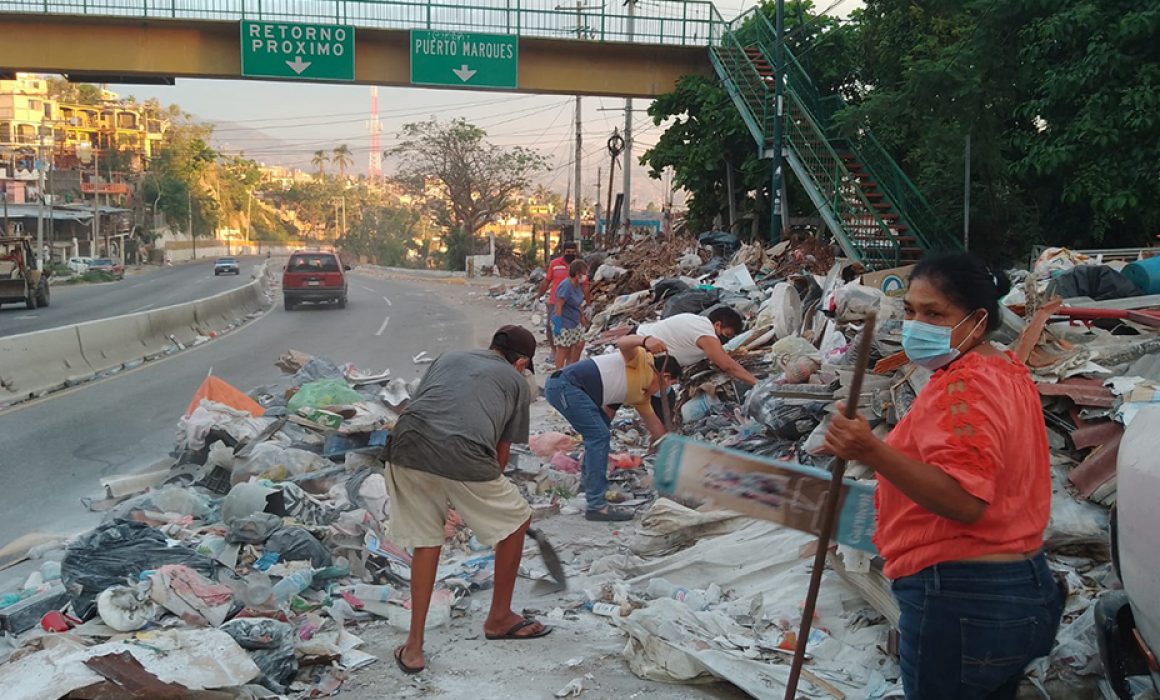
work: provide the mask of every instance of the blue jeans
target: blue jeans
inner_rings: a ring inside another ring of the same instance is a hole
[[[547,381],[544,392],[549,404],[562,414],[583,439],[584,453],[582,468],[582,484],[585,491],[588,511],[601,510],[607,506],[606,493],[608,481],[607,475],[611,436],[610,425],[611,419],[599,405],[585,392],[561,376],[552,376]]]
[[[901,673],[907,700],[1015,699],[1026,666],[1034,659],[1048,654],[1052,649],[1065,602],[1064,591],[1051,574],[1043,553],[1019,562],[952,562],[935,565],[910,576],[893,581],[893,592],[901,607],[900,632]]]

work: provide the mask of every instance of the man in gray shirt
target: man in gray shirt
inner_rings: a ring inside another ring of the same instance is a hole
[[[492,604],[483,628],[487,639],[529,639],[546,635],[551,630],[535,620],[512,612],[511,599],[532,511],[520,492],[503,474],[513,443],[527,443],[529,434],[531,391],[522,374],[530,368],[537,344],[533,335],[521,326],[508,325],[497,330],[488,349],[444,353],[432,364],[390,438],[387,478],[391,506],[390,521],[391,538],[397,545],[414,548],[411,572],[412,618],[407,642],[394,651],[397,664],[405,673],[416,673],[424,669],[424,630],[439,561],[448,506],[453,508],[483,544],[495,547],[495,577]]]

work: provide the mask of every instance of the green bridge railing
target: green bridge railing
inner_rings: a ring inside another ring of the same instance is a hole
[[[14,13],[157,19],[236,21],[240,19],[344,24],[375,29],[426,29],[465,32],[470,31],[559,39],[580,36],[587,40],[697,46],[708,46],[720,36],[723,20],[710,1],[654,0],[639,3],[631,20],[626,6],[619,0],[580,3],[580,9],[570,9],[568,0],[472,0],[468,2],[431,2],[394,0],[18,0],[0,2],[0,14]]]

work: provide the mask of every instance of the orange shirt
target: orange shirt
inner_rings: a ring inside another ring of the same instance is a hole
[[[874,541],[885,561],[885,575],[894,579],[914,574],[934,564],[1000,553],[1029,552],[1041,548],[1050,513],[1051,495],[1050,454],[1040,400],[1027,369],[1010,354],[990,357],[971,352],[948,367],[935,373],[907,414],[885,441],[908,457],[939,468],[956,480],[964,490],[988,504],[981,518],[969,526],[938,516],[915,503],[881,475],[876,494],[877,523]]]
[[[550,261],[546,275],[550,283],[549,305],[554,305],[556,301],[556,292],[561,282],[569,277],[569,272],[570,264],[561,256]],[[585,274],[582,278],[582,289],[586,297],[589,290],[589,277]]]

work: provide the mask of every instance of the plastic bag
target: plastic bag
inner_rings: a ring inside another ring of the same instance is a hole
[[[593,282],[614,281],[628,273],[627,269],[606,263],[600,266],[596,271],[592,278]]]
[[[309,561],[314,569],[324,568],[331,565],[332,559],[330,551],[306,529],[301,527],[287,527],[278,530],[271,535],[267,541],[265,547],[265,551],[279,554],[282,561]]]
[[[544,459],[549,459],[557,452],[570,450],[576,445],[575,441],[571,436],[558,432],[551,431],[532,435],[529,439],[529,447],[534,454]]]
[[[275,532],[282,527],[283,521],[280,516],[269,513],[257,513],[252,515],[235,519],[229,523],[225,541],[232,544],[262,544]]]
[[[1138,286],[1124,275],[1108,266],[1085,265],[1079,266],[1055,276],[1049,286],[1049,296],[1059,296],[1065,299],[1077,297],[1088,297],[1096,301],[1103,301],[1138,296],[1142,293]]]
[[[208,577],[212,577],[215,565],[212,560],[183,545],[168,546],[166,534],[141,522],[117,521],[103,524],[83,535],[67,549],[61,565],[61,580],[70,594],[74,609],[80,617],[87,619],[95,612],[95,598],[105,589],[137,580],[141,572],[155,569],[167,564],[183,564]]]
[[[303,408],[324,408],[328,406],[357,403],[363,400],[362,395],[350,388],[345,379],[340,378],[325,379],[304,384],[288,403],[288,410],[292,413],[296,413]]]
[[[765,425],[773,435],[788,440],[795,440],[812,432],[824,417],[828,404],[822,401],[804,401],[783,399],[773,393],[779,386],[771,378],[757,384],[750,392],[746,398],[744,409],[745,414]]]
[[[842,321],[857,321],[864,320],[872,311],[882,317],[881,312],[886,295],[878,289],[864,286],[855,281],[838,290],[835,295],[836,307],[836,317]]]
[[[294,377],[294,386],[301,386],[323,380],[340,379],[344,378],[343,372],[334,362],[327,358],[317,357],[312,357],[297,371]]]
[[[690,289],[689,285],[680,279],[663,279],[656,282],[653,288],[653,298],[654,302],[662,301],[670,297],[687,291]]]
[[[111,509],[103,518],[104,522],[112,522],[118,520],[136,520],[133,514],[144,513],[170,514],[180,516],[190,516],[197,520],[208,521],[214,512],[210,504],[209,498],[189,488],[172,485],[133,497]]]
[[[801,357],[809,358],[820,362],[821,354],[813,344],[799,336],[787,336],[774,343],[771,349],[771,361],[775,368],[784,368],[789,361]]]
[[[720,302],[722,289],[694,289],[671,296],[666,303],[661,317],[666,319],[678,314],[687,313],[698,314]]]
[[[295,640],[294,629],[291,625],[277,620],[261,618],[236,618],[218,628],[229,635],[245,650],[264,675],[258,681],[264,686],[277,693],[284,693],[297,674],[298,664],[295,652]]]
[[[331,462],[312,452],[295,448],[286,448],[270,441],[256,446],[247,458],[236,463],[231,479],[234,484],[243,483],[254,477],[280,481],[290,477],[333,466]]]
[[[720,257],[726,259],[731,259],[740,249],[742,244],[739,238],[733,233],[722,231],[708,231],[699,235],[697,241],[700,246],[712,248],[715,257]]]
[[[719,275],[714,286],[728,291],[737,292],[748,289],[753,289],[756,285],[748,269],[745,265],[740,265],[723,270]]]

